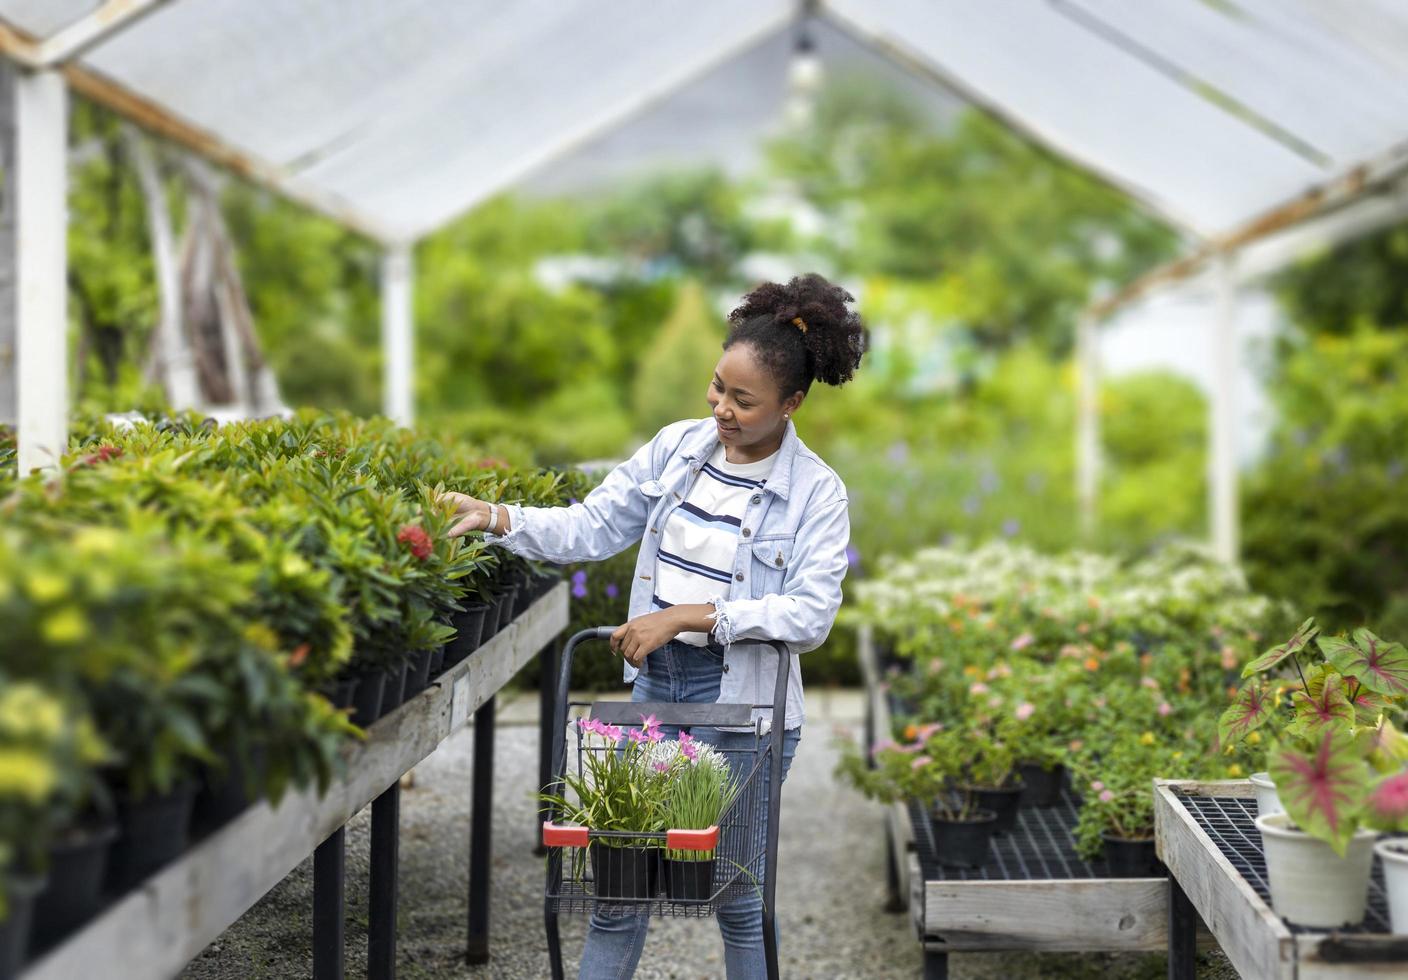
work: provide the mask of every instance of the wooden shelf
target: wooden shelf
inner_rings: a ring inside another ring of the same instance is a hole
[[[506,628],[370,729],[366,740],[345,749],[346,774],[319,799],[315,788],[286,795],[276,808],[265,801],[256,804],[116,902],[79,931],[26,969],[22,980],[64,980],[100,974],[107,980],[141,980],[174,975],[307,857],[323,841],[437,748],[568,625],[567,585],[563,582],[520,614]]]

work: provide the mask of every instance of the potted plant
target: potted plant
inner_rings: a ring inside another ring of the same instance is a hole
[[[1248,671],[1267,669],[1287,660],[1294,665],[1300,684],[1292,689],[1289,717],[1269,752],[1269,772],[1285,812],[1259,815],[1274,909],[1290,921],[1306,926],[1335,928],[1363,921],[1376,830],[1398,826],[1394,793],[1408,757],[1408,742],[1394,727],[1386,714],[1398,708],[1408,690],[1408,650],[1361,627],[1348,637],[1315,636],[1313,621],[1307,621],[1288,644],[1275,648],[1249,666]],[[1313,638],[1324,660],[1301,665],[1301,655]],[[1242,715],[1252,715],[1248,701]]]
[[[670,780],[667,772],[653,768],[650,747],[664,738],[653,717],[643,717],[641,728],[627,730],[591,719],[579,720],[583,748],[580,770],[566,772],[562,778],[572,798],[550,786],[541,796],[551,812],[561,813],[567,822],[589,828],[594,836],[588,848],[598,898],[646,900],[657,893],[660,849],[653,838],[639,836],[665,831]]]
[[[966,749],[959,790],[972,796],[977,807],[994,813],[993,833],[1010,832],[1016,825],[1019,804],[1025,788],[1016,772],[1015,749],[1003,724],[999,723],[997,733],[984,724],[969,724],[963,744]]]
[[[705,830],[718,827],[738,794],[738,788],[732,778],[727,760],[710,746],[696,741],[686,732],[680,732],[677,742],[659,742],[656,748],[665,748],[665,753],[652,753],[651,767],[662,773],[670,784],[664,821],[667,828]],[[667,896],[672,900],[701,901],[709,899],[713,893],[715,850],[667,849],[664,856],[664,872]]]
[[[1389,906],[1391,930],[1395,933],[1408,933],[1408,836],[1382,838],[1374,847],[1381,860]],[[1368,802],[1371,818],[1377,826],[1386,831],[1408,832],[1408,770],[1401,769],[1381,777],[1371,791]]]
[[[905,764],[909,769],[906,790],[911,797],[928,801],[936,855],[943,864],[953,867],[974,868],[983,866],[991,856],[990,841],[997,828],[999,814],[982,806],[975,788],[968,780],[972,778],[972,764],[980,758],[980,751],[974,749],[974,733],[956,727],[924,732],[920,751],[906,753],[909,757],[898,762],[903,786]]]

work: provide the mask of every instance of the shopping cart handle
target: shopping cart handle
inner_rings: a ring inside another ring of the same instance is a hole
[[[605,626],[594,628],[595,638],[601,640],[609,640],[614,632],[620,627],[616,626]]]

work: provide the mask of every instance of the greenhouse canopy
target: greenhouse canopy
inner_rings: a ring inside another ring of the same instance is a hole
[[[0,0],[0,50],[25,69],[16,80],[15,123],[21,206],[16,234],[47,240],[40,222],[63,223],[62,184],[23,162],[62,160],[63,106],[70,88],[234,170],[331,216],[386,245],[388,409],[399,418],[410,416],[409,245],[546,162],[559,157],[808,14],[819,16],[964,96],[1051,149],[1125,190],[1183,231],[1194,245],[1190,260],[1154,278],[1183,274],[1202,260],[1313,216],[1396,180],[1408,159],[1408,7],[1396,0],[836,0],[522,0],[273,0]],[[19,263],[20,337],[61,329],[62,303],[42,293],[63,288],[62,241]],[[28,419],[20,392],[20,439],[62,445],[52,397],[34,393]],[[63,364],[31,362],[21,342],[19,375],[30,389],[63,376]],[[55,344],[31,340],[29,349],[53,357]]]

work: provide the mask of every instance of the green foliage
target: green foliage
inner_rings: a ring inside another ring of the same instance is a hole
[[[705,393],[714,362],[718,358],[724,334],[722,324],[711,309],[699,283],[689,282],[679,289],[675,308],[640,360],[633,388],[634,418],[641,432],[651,434],[679,419],[703,417],[707,412]]]
[[[1275,281],[1276,294],[1290,316],[1306,330],[1316,334],[1348,334],[1366,326],[1408,327],[1408,291],[1404,285],[1408,270],[1408,224],[1401,223],[1340,244],[1333,249],[1301,262],[1282,273]]]
[[[1372,619],[1390,633],[1408,631],[1408,499],[1402,491],[1408,442],[1408,385],[1403,384],[1402,365],[1408,362],[1408,333],[1361,327],[1347,334],[1314,336],[1297,344],[1276,370],[1272,391],[1280,417],[1268,456],[1247,479],[1243,495],[1244,560],[1250,579],[1266,592],[1289,597],[1334,629],[1349,628]]]

